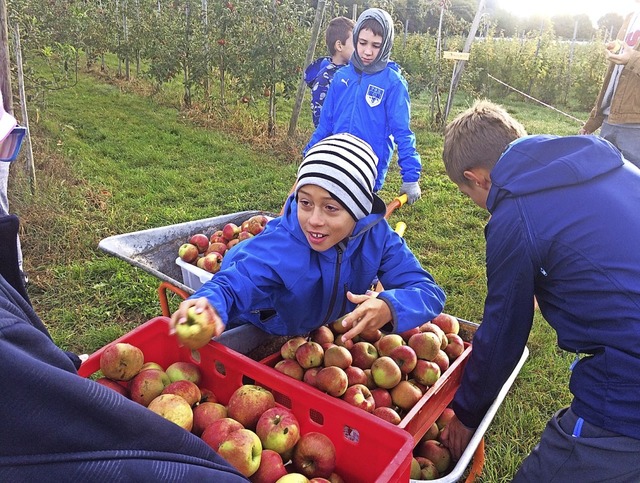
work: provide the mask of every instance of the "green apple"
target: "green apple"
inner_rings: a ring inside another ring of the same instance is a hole
[[[219,325],[217,319],[208,316],[209,312],[204,311],[200,313],[196,312],[196,307],[192,306],[187,309],[186,320],[179,322],[175,328],[175,332],[178,339],[181,344],[191,349],[199,349],[205,346],[217,334]]]

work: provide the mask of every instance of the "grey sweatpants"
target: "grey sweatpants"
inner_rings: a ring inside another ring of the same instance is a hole
[[[605,482],[636,483],[640,482],[640,440],[628,437],[594,426],[580,418],[568,407],[557,412],[547,424],[539,443],[525,460],[512,481],[518,483],[528,482],[535,483],[601,483]]]
[[[625,158],[636,166],[640,167],[640,128],[636,125],[631,126],[614,124],[610,124],[605,121],[601,127],[600,136],[615,145],[621,151]]]

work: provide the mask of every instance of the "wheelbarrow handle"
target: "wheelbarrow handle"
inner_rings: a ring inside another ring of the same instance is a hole
[[[401,207],[407,202],[408,198],[407,194],[405,193],[397,197],[391,202],[387,205],[387,207],[385,217],[386,218],[388,219],[391,214],[397,209]]]

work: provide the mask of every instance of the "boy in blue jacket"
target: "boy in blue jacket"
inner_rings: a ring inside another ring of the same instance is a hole
[[[318,58],[305,69],[305,81],[311,91],[311,108],[313,125],[317,127],[319,122],[321,110],[330,84],[336,72],[343,67],[347,65],[354,51],[353,38],[352,34],[354,26],[354,20],[341,16],[333,19],[329,22],[325,34],[325,38],[329,56]]]
[[[377,158],[367,143],[349,134],[337,134],[324,139],[310,149],[300,165],[295,189],[286,202],[282,216],[269,221],[263,233],[236,246],[225,255],[221,270],[180,306],[172,318],[174,326],[186,320],[186,309],[192,305],[218,319],[219,333],[229,324],[251,323],[268,333],[280,335],[303,335],[346,314],[342,324],[350,329],[342,338],[347,342],[363,331],[372,332],[388,324],[391,332],[402,332],[428,321],[442,312],[445,296],[430,274],[424,270],[403,239],[391,229],[384,217],[386,210],[384,202],[373,192]],[[371,281],[377,276],[385,288],[380,294],[367,294]]]
[[[570,407],[559,410],[547,424],[540,441],[516,474],[514,482],[621,482],[640,481],[640,252],[637,248],[640,235],[640,169],[625,160],[614,146],[601,138],[582,136],[527,136],[523,127],[500,107],[487,101],[479,101],[449,124],[445,132],[443,159],[448,175],[464,194],[492,214],[485,230],[488,292],[481,324],[473,340],[473,350],[453,402],[456,417],[443,433],[443,441],[458,458],[523,352],[532,325],[535,295],[543,316],[556,331],[559,348],[575,354],[569,386],[573,398]]]
[[[420,156],[416,148],[416,138],[410,127],[410,100],[407,84],[397,64],[389,60],[394,37],[393,21],[386,11],[372,7],[361,14],[353,30],[355,49],[350,63],[336,73],[328,91],[320,116],[320,121],[304,151],[308,150],[319,141],[334,133],[348,132],[366,141],[372,148],[378,158],[378,172],[375,183],[374,193],[382,188],[394,150],[394,143],[398,148],[398,162],[403,182],[399,194],[407,193],[409,205],[418,200],[421,194],[419,183],[422,165]]]

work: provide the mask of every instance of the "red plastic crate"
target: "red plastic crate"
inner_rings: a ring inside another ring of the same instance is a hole
[[[433,386],[432,385],[418,402],[403,418],[397,427],[406,430],[413,438],[415,445],[419,442],[421,438],[453,399],[456,391],[461,383],[462,375],[472,349],[470,343],[464,341],[465,351],[454,361]],[[291,378],[295,384],[302,386],[300,390],[308,390],[323,398],[334,399],[342,405],[349,407],[348,403],[338,398],[334,398],[303,382]],[[260,362],[273,368],[282,358],[279,353],[274,353]],[[373,424],[379,422],[377,417],[360,410],[362,412],[372,419]],[[392,425],[387,422],[382,422],[386,425]]]
[[[156,317],[113,342],[127,342],[140,348],[144,353],[146,361],[154,361],[165,367],[176,361],[188,361],[199,365],[203,376],[201,386],[214,392],[221,403],[227,404],[234,391],[243,384],[258,384],[271,390],[278,404],[291,409],[299,420],[302,434],[313,431],[321,432],[330,438],[336,447],[336,472],[349,482],[373,483],[408,482],[414,441],[407,431],[380,420],[372,419],[371,415],[318,391],[309,391],[297,381],[228,348],[214,341],[198,351],[193,352],[178,345],[176,338],[168,334],[169,319],[165,317]],[[85,378],[99,371],[99,359],[105,348],[101,348],[90,356],[81,366],[79,374]]]

